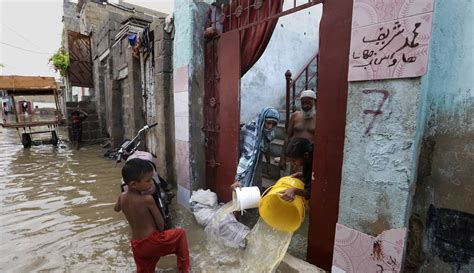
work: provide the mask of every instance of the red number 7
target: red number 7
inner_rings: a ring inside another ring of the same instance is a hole
[[[367,89],[362,91],[364,94],[379,93],[383,94],[383,98],[380,102],[378,106],[377,110],[372,110],[368,109],[364,110],[364,114],[373,114],[374,116],[372,120],[367,128],[365,132],[365,135],[369,135],[368,134],[372,128],[374,123],[377,116],[383,113],[381,109],[388,98],[390,93],[386,90],[371,89]]]

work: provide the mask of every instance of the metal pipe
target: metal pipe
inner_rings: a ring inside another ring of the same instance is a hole
[[[292,75],[290,70],[287,70],[285,74],[286,82],[286,113],[285,128],[285,132],[287,131],[289,122],[290,110],[290,95],[291,81],[291,77]]]
[[[308,90],[308,79],[309,69],[308,65],[305,69],[305,90]]]
[[[296,110],[295,102],[296,98],[295,92],[296,88],[296,81],[293,81],[293,83],[292,90],[293,88],[292,97],[292,112],[295,112]]]

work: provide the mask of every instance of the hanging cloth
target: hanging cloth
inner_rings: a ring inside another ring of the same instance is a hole
[[[231,1],[231,4],[224,7],[224,12],[227,16],[231,10],[233,12],[230,20],[228,16],[223,24],[224,32],[235,30],[247,23],[250,23],[269,17],[282,11],[283,1],[271,1],[268,5],[266,1],[242,0],[240,1]],[[279,19],[277,18],[261,23],[252,27],[242,30],[240,35],[241,53],[241,76],[243,76],[258,60],[262,55],[268,44]],[[247,7],[251,4],[252,8],[244,8],[242,11],[242,7]],[[247,22],[247,18],[250,20]]]

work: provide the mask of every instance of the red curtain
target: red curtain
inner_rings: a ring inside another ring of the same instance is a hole
[[[282,11],[283,0],[235,0],[229,5],[225,6],[224,11],[226,18],[223,24],[224,32],[232,31],[244,26],[267,18]],[[260,58],[268,44],[278,20],[276,17],[275,19],[267,21],[241,31],[240,41],[241,45],[241,76],[243,76],[257,61]],[[232,13],[230,17],[229,16],[230,10]]]

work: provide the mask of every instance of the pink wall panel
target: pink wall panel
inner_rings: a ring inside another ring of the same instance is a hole
[[[174,93],[180,92],[184,92],[188,91],[188,83],[189,79],[188,74],[188,67],[187,65],[185,66],[179,67],[174,70],[173,77]]]
[[[426,74],[428,60],[428,51],[431,32],[433,5],[433,0],[404,0],[386,1],[364,0],[355,0],[354,2],[349,69],[349,81],[371,80],[382,79],[416,77]]]
[[[337,273],[366,273],[389,272],[397,273],[401,271],[401,265],[403,254],[404,242],[406,234],[406,228],[388,230],[376,237],[371,236],[349,228],[338,223],[336,226],[336,233],[334,249],[333,264],[332,272]]]
[[[408,17],[424,13],[428,13],[433,11],[434,4],[434,0],[391,0],[387,1],[375,0],[354,0],[352,23],[352,28],[356,28],[385,22],[395,20],[401,18]]]

